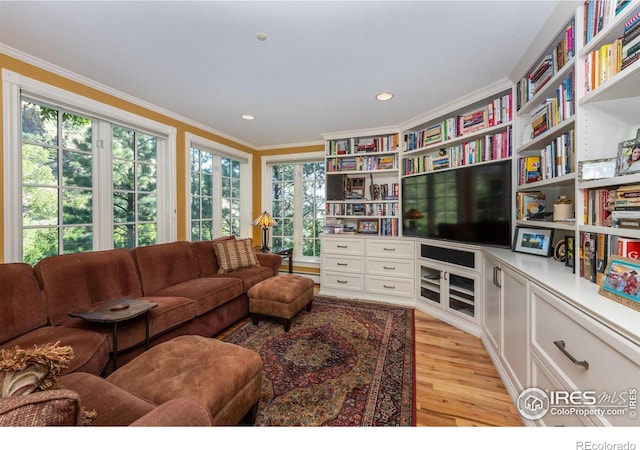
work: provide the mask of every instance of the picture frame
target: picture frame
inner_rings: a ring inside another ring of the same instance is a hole
[[[364,198],[365,188],[365,178],[347,178],[347,197],[351,199],[360,199]]]
[[[554,248],[552,244],[553,234],[554,229],[540,228],[531,228],[518,226],[515,231],[513,243],[512,247],[512,251],[516,252],[525,253],[547,257],[551,256]]]
[[[620,256],[616,255],[612,255],[609,261],[600,285],[599,294],[603,296],[626,306],[636,311],[640,311],[640,260]]]
[[[619,143],[618,148],[616,172],[615,176],[627,175],[640,172],[640,140],[636,139],[631,139]]]
[[[357,232],[364,234],[378,234],[379,223],[378,220],[360,219],[357,223]]]
[[[610,178],[616,176],[617,162],[617,158],[610,158],[606,159],[602,159],[587,161],[580,161],[578,175],[580,181],[596,180],[597,179]]]

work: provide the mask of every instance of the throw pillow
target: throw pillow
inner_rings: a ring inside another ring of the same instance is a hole
[[[57,389],[58,375],[67,368],[74,355],[72,346],[60,346],[59,342],[23,349],[18,346],[0,349],[0,419],[0,423],[22,424],[24,426],[63,425],[72,424],[89,425],[96,416],[95,411],[81,407],[79,396],[71,391]],[[48,395],[38,391],[51,391],[55,391]]]
[[[46,390],[55,387],[58,374],[67,368],[74,355],[72,347],[66,346],[61,346],[57,343],[23,349],[16,345],[13,349],[0,349],[0,393],[2,397],[28,394],[37,390]]]
[[[251,238],[245,238],[247,239],[226,240],[219,242],[214,242],[213,245],[219,267],[218,273],[222,274],[246,268],[258,266],[260,265],[253,249],[253,242]]]

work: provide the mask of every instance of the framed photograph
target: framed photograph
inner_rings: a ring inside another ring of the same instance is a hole
[[[616,174],[617,158],[610,158],[608,159],[603,159],[587,161],[580,161],[578,174],[579,176],[579,181],[583,181],[615,177]]]
[[[351,199],[360,199],[364,198],[365,186],[365,178],[347,178],[347,197]]]
[[[640,172],[640,141],[636,139],[633,139],[621,142],[618,145],[616,176],[622,175],[626,175]]]
[[[616,255],[612,255],[605,271],[602,283],[599,290],[599,294],[633,309],[640,312],[640,297],[639,293],[640,279],[640,260],[623,257]]]
[[[379,224],[378,220],[366,220],[358,220],[357,225],[357,232],[365,234],[378,234],[378,228]]]
[[[512,249],[515,252],[527,253],[547,257],[551,256],[553,249],[552,243],[553,229],[552,229],[517,227],[516,228]]]

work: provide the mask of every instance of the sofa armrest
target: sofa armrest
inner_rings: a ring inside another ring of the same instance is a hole
[[[255,252],[260,265],[272,269],[274,277],[276,276],[279,270],[282,263],[282,256],[275,254],[271,253],[267,253]]]
[[[96,416],[92,424],[98,426],[127,426],[140,418],[157,407],[155,404],[139,397],[123,389],[96,375],[80,372],[76,372],[60,377],[59,383],[63,388],[72,390],[78,393],[82,401],[82,405],[87,409],[96,411]]]
[[[212,419],[209,410],[201,404],[195,400],[187,398],[177,398],[168,401],[162,404],[152,411],[132,423],[130,426],[148,427],[155,426],[212,426]]]
[[[81,410],[80,397],[76,392],[65,389],[53,389],[55,390],[40,391],[25,395],[21,395],[0,398],[0,426],[64,426],[81,424]]]

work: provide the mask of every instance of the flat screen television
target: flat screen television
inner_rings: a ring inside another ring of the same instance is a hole
[[[434,171],[402,179],[402,203],[403,235],[447,240],[484,245],[511,247],[512,193],[512,164],[510,160],[496,162],[473,165],[446,170]]]

